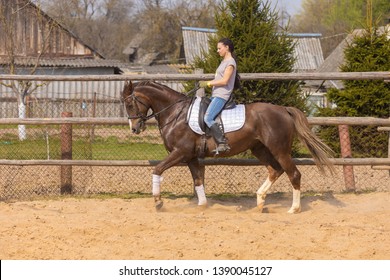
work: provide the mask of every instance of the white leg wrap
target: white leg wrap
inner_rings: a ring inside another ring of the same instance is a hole
[[[162,177],[159,175],[157,175],[153,174],[152,177],[152,192],[153,196],[157,196],[160,195],[160,184],[162,180]]]
[[[130,131],[131,134],[132,132],[132,123],[130,119],[128,119]]]
[[[266,193],[272,185],[272,183],[268,176],[266,180],[258,190],[256,193],[257,195],[257,205],[262,207],[265,201]]]
[[[198,205],[205,205],[207,204],[207,200],[205,194],[205,190],[203,185],[199,185],[201,186],[195,186],[195,190],[197,194],[198,198]]]
[[[300,190],[297,190],[293,189],[293,202],[291,207],[288,213],[299,213],[301,211],[300,194],[301,193]]]

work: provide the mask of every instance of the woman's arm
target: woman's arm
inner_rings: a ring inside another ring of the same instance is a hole
[[[234,70],[234,66],[232,65],[228,65],[230,66],[227,66],[224,72],[223,78],[218,80],[213,80],[208,82],[208,86],[212,87],[213,86],[223,86],[227,85],[229,80],[233,74]]]

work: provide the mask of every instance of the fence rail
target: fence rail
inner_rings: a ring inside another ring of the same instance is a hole
[[[214,79],[214,74],[128,74],[126,75],[0,75],[0,80],[4,80],[43,81],[107,81],[144,80],[175,81],[202,80]],[[379,80],[390,81],[390,72],[385,71],[383,72],[327,72],[319,73],[315,72],[311,73],[240,73],[241,80]]]
[[[155,166],[162,161],[154,160],[0,160],[0,165],[35,166],[43,165],[54,166],[149,166]],[[375,166],[380,165],[390,165],[390,158],[331,158],[330,161],[335,165],[354,165],[358,166],[365,165]],[[248,166],[254,166],[263,165],[256,159],[228,159],[219,158],[217,159],[208,159],[200,160],[200,165],[207,165],[211,166],[216,165],[225,165]],[[308,158],[293,158],[294,162],[298,165],[315,165],[314,159]],[[186,164],[179,164],[176,166],[186,166]]]
[[[53,125],[58,124],[81,124],[112,125],[127,125],[128,123],[127,118],[75,118],[32,118],[26,119],[12,118],[8,118],[0,119],[0,124],[32,124],[38,125],[49,124]],[[390,118],[388,119],[369,117],[308,117],[309,124],[314,125],[339,125],[343,124],[348,125],[361,125],[365,126],[370,125],[386,126],[390,126]]]

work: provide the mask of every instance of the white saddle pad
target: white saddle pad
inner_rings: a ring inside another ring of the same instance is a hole
[[[235,108],[231,109],[223,110],[221,116],[224,127],[225,133],[235,131],[240,129],[244,125],[245,119],[245,106],[239,103]],[[188,123],[190,127],[195,133],[200,134],[206,134],[201,129],[199,125],[199,109],[201,98],[196,96],[196,99],[193,104],[193,105],[189,110],[187,116]]]

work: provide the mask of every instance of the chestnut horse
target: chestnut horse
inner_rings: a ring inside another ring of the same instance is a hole
[[[213,138],[206,139],[207,147],[212,147],[205,150],[205,157],[224,157],[236,155],[249,149],[255,157],[259,159],[260,163],[265,165],[269,173],[267,178],[257,191],[257,206],[261,211],[265,202],[266,192],[285,171],[293,187],[293,201],[288,213],[297,213],[301,212],[300,194],[301,174],[297,168],[291,156],[293,140],[295,135],[310,151],[319,170],[323,173],[326,166],[332,171],[333,167],[329,157],[332,153],[331,149],[321,141],[310,129],[307,119],[301,111],[292,107],[286,107],[263,103],[245,104],[245,122],[242,128],[236,131],[225,133],[231,148],[229,152],[215,155],[212,151],[215,146]],[[138,134],[145,129],[145,120],[155,117],[165,146],[169,153],[167,157],[155,166],[152,177],[152,188],[156,209],[162,208],[163,203],[161,199],[160,188],[161,176],[163,172],[173,166],[183,163],[187,164],[192,175],[195,190],[198,197],[198,205],[203,206],[208,205],[204,189],[204,181],[205,167],[199,164],[199,150],[202,143],[202,136],[192,131],[187,122],[187,114],[192,98],[176,91],[164,85],[149,81],[136,83],[126,82],[122,94],[122,100],[128,115],[130,128],[133,133]],[[153,114],[147,115],[150,108]]]

